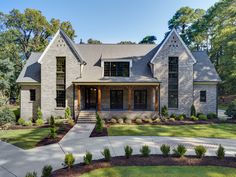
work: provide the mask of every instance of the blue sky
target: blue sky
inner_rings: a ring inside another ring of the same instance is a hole
[[[90,38],[101,40],[104,43],[116,43],[123,40],[128,40],[137,42],[147,35],[154,35],[158,38],[157,42],[161,41],[165,32],[169,30],[167,25],[168,21],[179,8],[183,6],[189,6],[193,8],[200,8],[207,9],[218,0],[142,0],[1,0],[0,5],[0,11],[7,13],[14,8],[18,9],[22,11],[26,8],[34,8],[40,10],[48,19],[57,18],[63,21],[70,21],[76,31],[77,36],[76,41],[78,43],[81,37],[85,41]]]

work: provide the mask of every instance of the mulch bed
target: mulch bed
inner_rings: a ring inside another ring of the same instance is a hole
[[[69,124],[61,124],[58,129],[57,131],[57,135],[55,139],[50,138],[49,135],[43,139],[39,142],[38,142],[36,146],[39,147],[37,146],[42,146],[56,143],[60,141],[67,133],[73,126],[72,126]]]
[[[95,127],[90,135],[90,137],[99,137],[108,136],[108,133],[106,125],[105,125],[102,131],[103,132],[96,132],[96,128]]]
[[[159,166],[161,165],[170,166],[212,166],[231,167],[236,168],[236,162],[235,158],[231,157],[227,157],[221,160],[220,160],[215,157],[211,157],[207,156],[202,159],[197,158],[194,156],[187,156],[182,158],[170,157],[166,157],[166,158],[160,155],[152,155],[148,157],[143,157],[140,155],[135,155],[130,157],[130,159],[126,159],[124,156],[116,157],[112,157],[110,162],[106,162],[103,160],[99,160],[93,161],[91,165],[84,165],[83,163],[77,164],[69,171],[65,168],[54,171],[52,176],[55,177],[77,177],[83,174],[91,171],[96,169],[103,168],[118,166]]]

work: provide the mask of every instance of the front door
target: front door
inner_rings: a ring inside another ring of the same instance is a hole
[[[110,108],[113,109],[123,109],[123,90],[111,90],[110,93]]]
[[[85,89],[85,108],[88,109],[96,109],[97,105],[97,88],[91,87],[89,87]]]

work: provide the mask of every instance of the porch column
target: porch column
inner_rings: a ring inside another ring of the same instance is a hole
[[[78,111],[80,111],[81,107],[81,88],[79,85],[77,88],[77,93],[78,107]]]
[[[159,86],[155,86],[154,88],[155,100],[155,104],[154,108],[155,106],[155,111],[160,111],[158,110],[159,106],[158,94]]]
[[[98,86],[98,111],[101,111],[101,86]]]
[[[131,86],[128,86],[128,110],[131,111]]]

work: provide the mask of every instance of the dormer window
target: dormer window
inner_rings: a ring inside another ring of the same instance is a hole
[[[130,73],[130,62],[104,62],[104,76],[117,77],[129,77]]]

